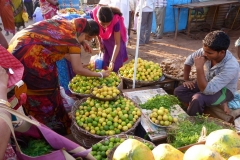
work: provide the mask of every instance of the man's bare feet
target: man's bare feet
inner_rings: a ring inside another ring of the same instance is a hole
[[[223,109],[226,114],[230,114],[231,110],[229,109],[228,104],[227,102],[226,102],[222,104]]]

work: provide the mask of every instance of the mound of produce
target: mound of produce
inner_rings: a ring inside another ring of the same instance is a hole
[[[151,61],[144,60],[140,58],[138,58],[137,68],[136,79],[136,80],[141,81],[155,81],[159,80],[162,75],[162,70],[159,64]],[[134,59],[129,62],[125,64],[119,69],[119,73],[122,77],[130,79],[133,79],[134,71]]]
[[[197,142],[200,137],[200,134],[202,130],[202,128],[204,125],[207,131],[207,135],[212,132],[221,129],[223,129],[223,126],[220,125],[213,121],[209,120],[208,121],[208,117],[202,116],[198,115],[200,116],[195,117],[191,117],[192,119],[185,118],[183,119],[179,119],[179,120],[176,126],[175,124],[174,127],[168,129],[167,131],[168,133],[167,138],[169,143],[176,148],[177,148],[195,143]]]
[[[141,114],[141,110],[135,106],[133,102],[125,97],[119,96],[118,99],[110,101],[101,101],[97,99],[90,98],[90,97],[83,103],[78,107],[80,108],[76,110],[75,115],[76,123],[81,127],[93,134],[99,135],[101,136],[119,134],[122,132],[125,132],[132,128],[135,122],[140,118]]]
[[[161,144],[159,145],[155,148],[152,150],[152,152],[154,156],[155,160],[182,160],[184,155],[183,153],[175,148],[169,144]]]
[[[186,57],[178,57],[180,58],[170,59],[166,59],[163,61],[162,61],[160,65],[163,71],[163,75],[164,74],[169,77],[172,78],[179,79],[183,80],[184,78],[183,76],[184,64]],[[189,78],[192,79],[196,79],[196,70],[195,66],[193,66],[191,71],[189,75]]]
[[[104,99],[104,98],[108,99],[117,97],[118,96],[120,92],[117,87],[114,86],[112,87],[103,86],[102,88],[96,88],[98,87],[93,88],[93,89],[92,93],[95,97]]]
[[[148,100],[148,101],[143,104],[140,104],[141,108],[144,109],[153,110],[155,107],[155,109],[159,109],[160,107],[164,107],[166,109],[170,110],[173,105],[180,104],[179,100],[177,99],[178,98],[172,95],[166,94],[164,95],[157,95],[149,99]]]
[[[94,87],[105,86],[111,87],[113,86],[117,87],[120,83],[121,80],[115,72],[111,72],[110,76],[106,77],[107,78],[89,77],[78,75],[77,75],[70,81],[69,86],[69,87],[73,92],[83,94],[89,94],[91,93],[91,89],[96,88]],[[90,65],[89,67],[91,67]]]
[[[220,153],[224,158],[228,158],[234,155],[240,154],[240,148],[239,150],[240,144],[240,138],[238,134],[234,131],[229,129],[223,129],[212,132],[208,135],[206,141],[205,145],[209,146],[210,147]]]
[[[191,147],[186,151],[184,155],[183,160],[225,160],[220,154],[210,147],[202,144],[198,145],[195,145]]]
[[[158,125],[164,126],[168,126],[172,124],[173,122],[177,122],[177,118],[174,118],[170,115],[169,110],[164,108],[165,107],[161,107],[158,109],[153,109],[151,115],[150,113],[150,118],[152,122]]]
[[[74,8],[66,8],[64,9],[60,9],[58,12],[61,14],[77,14],[81,15],[85,13],[82,11],[80,11]]]
[[[154,157],[152,152],[150,148],[143,143],[135,139],[127,139],[117,147],[113,155],[113,160],[154,160]]]

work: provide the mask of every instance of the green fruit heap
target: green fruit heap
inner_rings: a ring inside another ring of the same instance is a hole
[[[106,159],[109,153],[115,146],[119,145],[127,139],[125,138],[112,137],[107,140],[103,141],[102,143],[98,143],[93,145],[92,148],[91,154],[98,160]],[[152,150],[154,148],[151,143],[145,142],[144,144],[150,148]],[[129,136],[129,139],[134,138],[131,136]]]
[[[136,79],[136,80],[143,81],[155,81],[159,80],[162,75],[162,69],[161,69],[159,64],[151,61],[143,60],[140,58],[138,58],[137,68]],[[133,79],[134,69],[134,59],[128,63],[123,65],[119,70],[119,74],[125,78],[132,79]]]
[[[118,134],[122,132],[126,132],[127,131],[131,128],[141,115],[141,112],[139,108],[135,107],[133,102],[132,101],[121,96],[116,100],[110,101],[101,101],[97,99],[87,98],[87,100],[78,107],[80,108],[76,110],[75,114],[75,118],[78,125],[93,134],[96,134],[102,136]]]
[[[169,110],[164,108],[165,107],[160,107],[159,110],[155,109],[153,109],[151,115],[150,113],[150,118],[152,122],[158,125],[167,126],[171,125],[173,122],[177,122],[177,119],[172,117],[169,112]]]
[[[120,92],[117,87],[110,87],[104,86],[101,88],[96,88],[98,87],[93,88],[92,94],[98,98],[103,98],[101,99],[106,98],[108,99],[117,97],[117,96]]]
[[[110,87],[114,86],[118,86],[120,82],[120,79],[115,72],[111,72],[110,76],[109,76],[105,78],[91,77],[87,77],[79,75],[77,75],[70,81],[69,86],[71,90],[77,93],[86,94],[90,94],[92,88],[93,89],[95,87],[102,86],[106,86]]]

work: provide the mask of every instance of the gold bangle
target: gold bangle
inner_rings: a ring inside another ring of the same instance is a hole
[[[7,101],[2,99],[0,99],[0,103],[5,105],[10,108],[11,108],[11,104]]]

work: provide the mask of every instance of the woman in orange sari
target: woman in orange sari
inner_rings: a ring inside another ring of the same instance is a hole
[[[12,7],[11,2],[10,0],[0,0],[0,16],[2,20],[4,29],[6,32],[6,34],[4,35],[8,36],[9,34],[9,32],[13,34],[15,34],[15,29],[14,18],[13,11]]]
[[[93,72],[83,67],[80,56],[81,48],[81,44],[86,49],[90,49],[88,45],[83,40],[90,40],[94,37],[99,34],[99,27],[97,23],[92,20],[88,21],[82,18],[78,18],[71,21],[51,19],[36,23],[17,33],[10,42],[9,47],[10,52],[23,64],[25,69],[24,71],[23,80],[26,84],[28,88],[27,95],[27,102],[23,106],[26,114],[31,115],[41,122],[60,134],[64,135],[70,133],[69,129],[71,122],[64,108],[60,94],[57,70],[56,61],[66,58],[70,61],[74,72],[81,75],[91,77],[106,77],[111,72],[107,71],[101,73]]]

